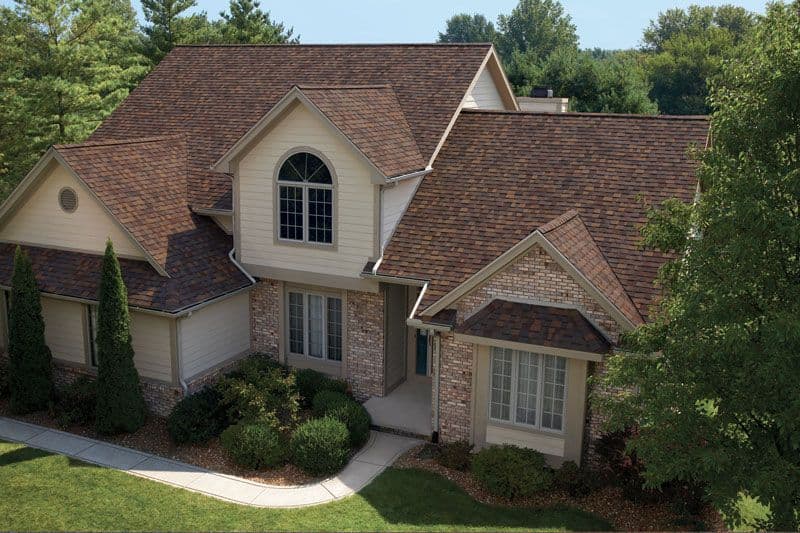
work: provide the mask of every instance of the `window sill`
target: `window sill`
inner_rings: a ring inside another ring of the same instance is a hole
[[[274,244],[277,246],[283,246],[295,248],[302,248],[311,249],[317,251],[329,251],[334,252],[338,250],[338,246],[336,242],[330,243],[318,243],[303,241],[297,241],[285,239],[278,237],[274,238]]]
[[[523,429],[518,426],[508,425],[499,425],[491,422],[487,425],[486,432],[486,444],[510,444],[522,447],[536,450],[544,454],[559,457],[564,457],[566,450],[566,440],[564,434],[556,434],[544,432],[533,429]]]

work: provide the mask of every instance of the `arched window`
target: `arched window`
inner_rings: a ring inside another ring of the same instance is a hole
[[[288,157],[281,167],[278,174],[279,224],[279,238],[283,240],[327,244],[333,243],[333,181],[331,172],[324,162],[313,153],[299,152]]]

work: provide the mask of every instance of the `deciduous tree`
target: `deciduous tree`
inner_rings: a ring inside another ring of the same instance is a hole
[[[494,24],[483,15],[462,13],[453,16],[447,21],[445,31],[439,33],[438,41],[441,43],[472,43],[489,42],[494,43],[498,36]]]

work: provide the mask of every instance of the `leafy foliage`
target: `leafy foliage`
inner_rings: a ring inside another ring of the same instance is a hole
[[[446,27],[445,32],[439,32],[438,42],[443,43],[468,43],[495,42],[498,36],[494,24],[483,15],[462,13],[452,16],[446,23]]]
[[[463,471],[469,470],[472,462],[472,445],[466,440],[458,441],[440,444],[436,458],[437,462],[443,466],[453,469]]]
[[[350,438],[347,428],[341,421],[327,417],[310,420],[302,424],[297,428],[292,436],[290,445],[292,462],[312,475],[327,475],[335,473],[347,463],[350,447]]]
[[[187,396],[180,400],[170,414],[167,420],[167,429],[172,439],[176,444],[195,443],[203,443],[219,435],[227,425],[228,421],[226,405],[224,405],[222,396],[216,387],[207,387],[197,393]]]
[[[312,400],[317,393],[324,390],[340,392],[342,394],[347,394],[348,386],[345,381],[331,378],[322,373],[312,369],[302,369],[295,372],[297,389],[300,395],[300,401],[302,406],[306,408],[311,407]]]
[[[56,419],[61,427],[68,427],[75,424],[88,426],[95,422],[95,409],[97,398],[97,384],[95,380],[85,376],[81,376],[70,384],[57,392],[56,403],[54,407]]]
[[[554,485],[558,488],[568,493],[570,496],[579,498],[587,496],[591,491],[594,485],[592,474],[585,470],[580,468],[574,461],[566,461],[554,472]]]
[[[4,398],[10,395],[10,391],[9,374],[9,368],[6,360],[0,359],[0,398]]]
[[[522,498],[530,496],[551,486],[553,479],[553,472],[546,466],[544,456],[535,450],[509,445],[492,445],[481,450],[475,455],[472,461],[472,470],[475,477],[491,494],[509,499]]]
[[[296,422],[299,409],[299,396],[296,389],[294,374],[265,356],[251,356],[241,362],[237,370],[220,380],[216,386],[228,410],[229,419],[234,422],[263,422],[273,425],[282,431],[290,429]]]
[[[53,392],[51,352],[45,343],[45,325],[43,319],[39,292],[30,260],[26,254],[17,246],[15,254],[9,315],[9,372],[10,406],[13,412],[26,413],[46,409]]]
[[[327,390],[322,390],[314,396],[312,404],[312,411],[315,417],[320,417],[325,416],[331,410],[341,405],[345,405],[353,401],[350,397],[340,392]]]
[[[604,385],[628,391],[604,402],[613,429],[636,425],[640,428],[628,445],[647,466],[643,476],[653,488],[671,480],[705,484],[710,496],[732,525],[739,520],[737,503],[743,493],[771,507],[773,529],[797,529],[800,504],[800,331],[800,225],[798,202],[800,191],[800,2],[768,5],[765,17],[712,86],[712,146],[700,155],[700,177],[703,194],[690,209],[694,227],[693,238],[686,239],[685,222],[672,220],[668,213],[653,217],[645,234],[645,245],[684,244],[681,257],[660,274],[666,295],[653,316],[653,322],[636,330],[626,341],[632,354],[610,358]]]
[[[293,28],[286,29],[284,24],[273,22],[270,17],[269,12],[262,11],[258,0],[230,0],[230,13],[221,12],[221,33],[222,41],[226,43],[254,44],[298,42],[298,38],[292,38]]]
[[[255,469],[267,468],[277,466],[285,460],[287,447],[280,433],[273,425],[264,422],[248,423],[243,422],[231,426],[221,433],[221,443],[223,447],[237,464],[248,468]]]
[[[96,341],[98,365],[96,417],[96,428],[99,433],[110,434],[122,432],[133,432],[144,424],[146,416],[146,407],[142,393],[139,375],[133,362],[134,355],[130,330],[130,319],[126,288],[122,278],[120,267],[112,242],[108,240],[103,261],[99,295]]]
[[[363,446],[369,440],[370,431],[371,417],[365,408],[353,400],[344,403],[336,404],[327,411],[325,416],[341,421],[347,427],[350,437],[350,445],[355,448]]]

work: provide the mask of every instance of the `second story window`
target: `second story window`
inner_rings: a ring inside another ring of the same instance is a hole
[[[300,152],[292,155],[281,166],[278,175],[278,186],[279,238],[282,240],[320,244],[333,244],[333,182],[331,172],[323,161],[315,155],[307,152]]]

